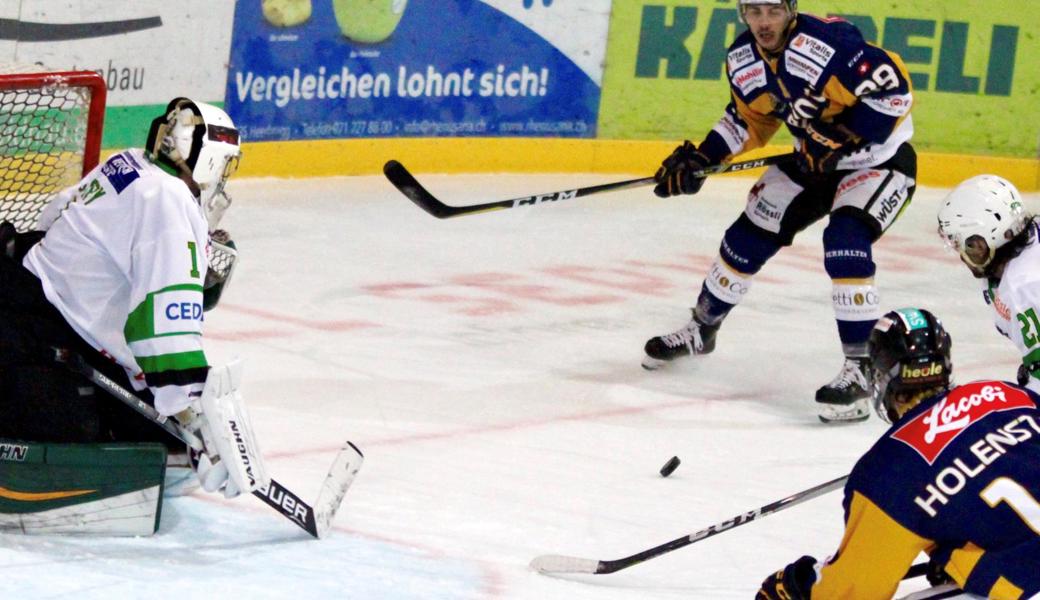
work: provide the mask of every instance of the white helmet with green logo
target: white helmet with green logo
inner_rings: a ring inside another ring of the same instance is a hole
[[[942,201],[937,216],[940,235],[947,245],[959,253],[964,261],[980,277],[993,260],[998,250],[1019,236],[1026,228],[1031,216],[1024,208],[1020,193],[1012,183],[1001,177],[993,175],[979,175],[962,182]]]
[[[745,8],[750,5],[783,5],[787,7],[792,17],[792,18],[797,15],[797,0],[738,0],[738,15],[741,22],[746,23],[744,16]]]

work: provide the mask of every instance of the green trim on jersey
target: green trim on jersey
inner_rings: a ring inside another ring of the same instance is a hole
[[[1040,362],[1040,348],[1036,348],[1023,357],[1022,361],[1025,366],[1030,367],[1039,362]]]
[[[185,352],[143,357],[135,356],[136,361],[144,373],[158,373],[166,371],[174,371],[209,367],[204,351],[190,351]]]
[[[156,334],[154,326],[154,297],[158,294],[174,291],[195,291],[202,293],[203,289],[201,285],[195,284],[178,284],[147,294],[146,298],[128,315],[124,328],[124,336],[128,344],[143,340],[174,335],[198,335],[198,332],[177,332],[166,334]]]

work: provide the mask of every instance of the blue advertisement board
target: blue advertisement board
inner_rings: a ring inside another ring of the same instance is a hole
[[[558,23],[538,27],[539,19],[525,19],[525,12],[540,10],[552,17],[552,2],[520,0],[244,0],[237,3],[225,108],[249,141],[361,137],[526,136],[595,137],[601,75],[574,61],[581,23],[573,23],[570,33]],[[571,47],[552,42],[570,38]],[[590,43],[604,45],[603,38]]]

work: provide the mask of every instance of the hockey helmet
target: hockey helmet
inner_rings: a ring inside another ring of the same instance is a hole
[[[146,149],[152,159],[169,165],[190,175],[198,187],[199,200],[213,229],[230,200],[224,195],[224,187],[228,179],[237,169],[241,154],[239,133],[229,116],[218,107],[202,102],[195,102],[186,98],[176,98],[170,102],[164,114],[153,120],[149,133]]]
[[[940,321],[929,311],[917,308],[902,308],[888,313],[879,319],[869,336],[869,371],[874,409],[881,418],[890,423],[897,420],[932,391],[937,393],[949,388],[952,374],[951,339]]]
[[[1031,217],[1024,209],[1020,193],[1009,181],[994,175],[979,175],[962,182],[942,201],[937,216],[939,233],[948,247],[958,252],[962,259],[977,277],[982,277],[999,249],[1013,240],[1024,231]]]
[[[744,15],[746,7],[750,5],[781,5],[786,6],[792,18],[797,15],[797,0],[738,0],[738,17],[741,22],[747,24]]]

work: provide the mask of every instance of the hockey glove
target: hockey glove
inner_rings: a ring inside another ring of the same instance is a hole
[[[814,120],[809,122],[805,129],[805,136],[802,140],[798,161],[799,166],[804,172],[812,174],[823,174],[833,172],[841,159],[860,149],[864,144],[861,138],[843,125],[825,122],[821,120]]]
[[[816,568],[817,560],[810,556],[803,556],[783,569],[769,576],[761,585],[760,589],[756,595],[756,600],[810,600],[811,589],[817,579]]]
[[[681,194],[696,194],[704,184],[704,178],[693,176],[695,172],[710,166],[711,162],[705,155],[698,151],[696,146],[688,140],[673,151],[671,155],[665,159],[655,175],[656,185],[653,192],[659,197],[664,198]]]

